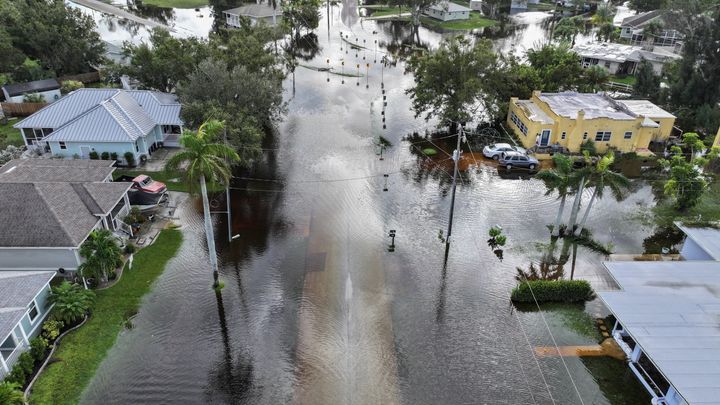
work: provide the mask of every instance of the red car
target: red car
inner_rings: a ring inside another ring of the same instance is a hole
[[[165,184],[161,182],[153,180],[152,178],[148,176],[143,174],[136,177],[132,179],[132,189],[139,190],[147,193],[156,194],[162,194],[166,192],[167,188]]]

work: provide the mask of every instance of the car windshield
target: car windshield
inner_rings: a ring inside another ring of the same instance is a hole
[[[152,183],[153,181],[150,177],[146,177],[143,181],[140,182],[141,185],[146,186]]]

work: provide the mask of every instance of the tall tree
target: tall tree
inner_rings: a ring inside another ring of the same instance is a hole
[[[320,5],[320,0],[289,0],[284,4],[283,15],[283,20],[292,32],[294,37],[299,38],[303,30],[308,31],[312,31],[318,27],[321,15],[318,9]]]
[[[107,282],[109,273],[121,264],[121,251],[112,234],[108,229],[98,229],[91,232],[88,238],[80,247],[79,253],[85,260],[79,267],[80,274],[84,277],[92,277],[99,278],[101,282]]]
[[[686,159],[681,148],[674,145],[671,149],[672,154],[669,159],[661,161],[661,164],[668,169],[670,173],[670,177],[664,186],[664,193],[669,196],[675,199],[674,208],[680,211],[685,211],[695,206],[700,200],[707,186],[707,182],[703,177],[699,167],[691,160]]]
[[[667,0],[629,0],[629,6],[630,8],[639,12],[643,12],[657,10],[664,8],[667,4]]]
[[[605,24],[613,22],[614,12],[609,4],[599,5],[591,18],[592,23],[596,25],[601,26]]]
[[[149,43],[134,44],[129,42],[124,43],[123,51],[130,61],[130,65],[120,68],[120,71],[138,80],[144,88],[167,92],[171,92],[175,90],[178,83],[186,79],[198,63],[208,57],[210,50],[205,41],[195,37],[185,38],[175,38],[164,28],[154,28],[150,35]]]
[[[437,50],[411,56],[406,69],[414,74],[415,86],[405,92],[410,95],[416,116],[425,115],[426,120],[437,116],[443,125],[450,125],[452,133],[456,131],[458,123],[470,120],[479,110],[488,76],[497,63],[497,57],[492,48],[492,43],[487,40],[478,40],[472,43],[461,37],[454,37],[441,43]]]
[[[580,16],[576,16],[572,17],[565,17],[560,20],[553,30],[553,37],[565,42],[570,43],[570,47],[574,47],[577,36],[583,30],[584,24],[584,19]]]
[[[624,190],[628,188],[630,184],[629,180],[621,174],[612,171],[611,167],[615,160],[613,152],[609,152],[604,156],[598,160],[596,164],[592,166],[588,176],[588,186],[593,188],[593,192],[579,226],[575,229],[574,233],[576,236],[580,235],[584,227],[596,198],[602,198],[607,187],[617,199],[622,198]]]
[[[537,173],[535,177],[543,181],[546,187],[546,196],[557,191],[560,202],[552,232],[552,236],[559,236],[560,232],[562,217],[565,209],[566,199],[572,193],[573,177],[573,165],[572,161],[568,156],[561,154],[554,154],[553,159],[555,167],[550,170],[543,170]]]
[[[660,76],[656,75],[652,65],[649,61],[643,59],[640,64],[636,74],[636,82],[633,88],[634,95],[641,97],[647,98],[654,101],[657,100],[659,89],[660,91]]]
[[[196,133],[188,132],[183,134],[180,141],[184,148],[169,160],[166,166],[167,171],[178,171],[183,166],[183,174],[187,181],[192,185],[199,183],[202,197],[205,229],[210,263],[213,276],[213,288],[217,288],[219,284],[218,264],[208,197],[207,182],[218,184],[228,185],[232,176],[230,164],[240,159],[237,153],[231,148],[223,144],[214,142],[219,138],[224,126],[222,122],[212,120],[204,123],[199,127]]]
[[[410,10],[411,15],[411,19],[414,29],[417,30],[421,23],[420,18],[424,10],[433,5],[437,4],[442,0],[392,0],[388,4],[405,7]]]
[[[0,26],[10,35],[14,47],[28,57],[39,61],[43,68],[61,75],[86,72],[104,61],[104,45],[98,33],[93,19],[78,9],[67,5],[61,0],[0,0]]]
[[[532,49],[527,52],[528,63],[536,70],[541,80],[541,90],[549,92],[554,92],[566,90],[577,90],[578,83],[581,83],[584,75],[580,57],[566,45],[553,45],[549,44],[537,49]]]

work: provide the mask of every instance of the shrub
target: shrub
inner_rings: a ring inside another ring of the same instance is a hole
[[[61,82],[61,93],[63,94],[67,94],[78,89],[83,88],[84,88],[84,84],[82,82],[73,80],[67,80]]]
[[[24,150],[24,147],[20,147],[13,145],[8,145],[4,150],[0,150],[0,165],[2,165],[10,161],[10,160],[20,158]]]
[[[101,160],[108,160],[110,159],[110,155],[109,152],[105,151],[106,152],[102,152],[100,156],[101,156]]]
[[[30,339],[30,353],[33,358],[35,362],[39,362],[43,360],[46,354],[48,347],[48,341],[44,338],[40,336]]]
[[[145,216],[142,214],[141,210],[137,207],[132,207],[129,213],[125,218],[125,222],[132,225],[137,224],[141,224],[145,222],[146,220]]]
[[[136,252],[136,250],[137,250],[135,245],[131,243],[127,243],[124,249],[124,253],[127,254],[132,254]]]
[[[4,381],[0,383],[0,404],[13,405],[24,405],[24,395],[19,384],[8,382],[10,381]]]
[[[35,94],[28,94],[24,95],[23,100],[23,102],[30,103],[44,103],[46,102],[45,98],[42,94],[38,93],[33,93]]]
[[[4,381],[13,384],[20,386],[24,386],[26,381],[26,375],[20,367],[19,368],[17,362],[11,370],[9,374],[5,377]]]
[[[42,336],[43,336],[50,341],[55,341],[60,334],[64,326],[64,322],[60,320],[51,319],[44,322],[42,326]]]
[[[98,160],[99,158],[99,156],[97,152],[95,151],[91,151],[89,154],[89,158],[92,160]]]
[[[125,152],[123,156],[124,156],[127,166],[133,167],[134,165],[135,167],[135,157],[133,153],[128,151],[129,152]]]
[[[84,317],[94,303],[95,295],[93,291],[87,290],[77,284],[72,284],[67,281],[63,281],[58,287],[53,287],[49,298],[50,302],[55,304],[53,311],[53,317],[67,324],[75,323]]]
[[[31,375],[33,372],[35,362],[32,355],[28,352],[21,353],[11,371],[5,379],[6,382],[15,383],[21,386],[24,386],[27,380],[27,377]]]
[[[582,143],[580,147],[580,151],[583,152],[587,151],[591,156],[597,155],[597,152],[595,144],[591,139],[587,139]]]
[[[112,152],[111,154],[110,152],[110,158],[113,160],[117,161],[118,159],[118,154],[116,152]]]
[[[536,299],[538,303],[549,302],[577,302],[592,299],[594,294],[592,288],[588,282],[584,280],[535,280],[521,283],[512,290],[511,300],[515,302],[534,302]]]

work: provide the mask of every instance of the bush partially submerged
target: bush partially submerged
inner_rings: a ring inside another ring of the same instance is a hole
[[[511,296],[512,301],[516,302],[533,303],[536,299],[538,303],[549,302],[576,302],[589,300],[593,298],[594,294],[593,289],[587,281],[583,280],[534,280],[521,283],[513,289]]]

